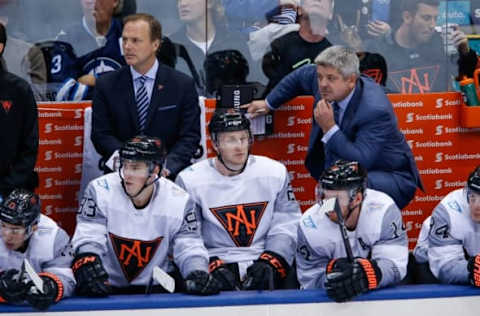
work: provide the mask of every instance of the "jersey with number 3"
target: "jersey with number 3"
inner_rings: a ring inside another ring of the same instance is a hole
[[[301,212],[289,181],[289,174],[284,165],[274,160],[261,156],[250,155],[246,166],[243,172],[234,176],[223,176],[214,166],[216,158],[204,160],[193,165],[182,171],[177,178],[177,183],[190,193],[198,208],[202,223],[202,235],[210,256],[217,256],[226,263],[239,262],[250,262],[257,259],[263,251],[268,250],[281,255],[290,265],[293,261],[296,242],[296,231]]]
[[[444,283],[468,283],[467,257],[480,254],[480,223],[474,222],[471,218],[469,205],[467,200],[466,191],[463,189],[458,189],[449,193],[435,208],[432,214],[428,239],[428,257],[431,270],[435,277]]]
[[[362,205],[357,225],[354,231],[348,231],[349,242],[352,250],[353,256],[376,260],[383,276],[378,287],[382,287],[397,283],[405,277],[408,257],[407,235],[402,223],[401,212],[391,198],[383,192],[367,189]],[[298,241],[296,258],[298,279],[302,288],[320,288],[324,287],[326,266],[333,258],[343,258],[347,256],[341,232],[338,224],[332,221],[318,204],[315,204],[304,213],[300,221],[298,233]]]
[[[161,178],[155,183],[154,191],[149,203],[142,209],[135,208],[131,200],[124,192],[118,173],[112,173],[91,181],[86,190],[77,215],[77,225],[72,241],[76,253],[92,252],[99,255],[105,268],[109,275],[109,280],[112,286],[121,287],[126,287],[130,285],[147,285],[151,279],[154,266],[158,266],[167,272],[169,265],[168,255],[172,253],[174,261],[184,277],[194,270],[208,271],[208,259],[207,252],[201,240],[194,210],[194,205],[186,192],[171,181]]]

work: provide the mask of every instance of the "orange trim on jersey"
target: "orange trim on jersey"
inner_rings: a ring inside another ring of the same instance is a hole
[[[365,259],[357,259],[356,261],[361,265],[366,275],[368,283],[368,289],[371,290],[377,288],[378,284],[377,277],[374,269],[372,264],[369,260]]]
[[[63,284],[59,278],[55,274],[48,272],[42,272],[38,274],[40,275],[38,276],[44,276],[49,278],[53,280],[57,285],[57,295],[55,299],[55,302],[57,302],[63,297],[64,289]]]

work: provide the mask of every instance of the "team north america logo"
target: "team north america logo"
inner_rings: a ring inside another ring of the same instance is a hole
[[[224,227],[229,234],[236,246],[241,247],[249,247],[251,244],[268,203],[269,202],[259,202],[253,203],[224,206],[216,208],[209,208],[214,215]]]
[[[111,241],[119,263],[126,279],[130,282],[140,274],[149,263],[155,254],[158,247],[164,237],[159,237],[150,241],[143,241],[121,237],[111,233],[109,233]]]

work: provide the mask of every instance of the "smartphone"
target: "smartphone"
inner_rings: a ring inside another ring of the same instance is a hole
[[[387,22],[388,24],[390,17],[390,1],[392,0],[372,0],[371,9],[371,14],[369,22],[376,21],[380,21]]]

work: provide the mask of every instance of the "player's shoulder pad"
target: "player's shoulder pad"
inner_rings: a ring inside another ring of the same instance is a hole
[[[325,213],[321,208],[318,203],[316,203],[313,205],[303,213],[300,219],[300,226],[304,231],[307,230],[316,230],[321,226],[323,221],[327,218]]]
[[[387,194],[383,192],[372,189],[366,189],[365,194],[365,198],[362,207],[362,211],[365,211],[369,213],[384,213],[388,210],[391,205],[396,205],[393,199]]]
[[[283,176],[286,172],[287,174],[287,169],[284,164],[278,161],[268,157],[264,156],[254,155],[250,155],[250,157],[252,165],[256,166],[259,172],[264,173],[270,176],[274,175],[275,176]]]
[[[111,173],[104,175],[91,181],[91,183],[96,190],[101,191],[111,191],[114,184],[114,183],[118,182],[118,174],[116,173]]]
[[[43,214],[41,214],[37,229],[37,233],[40,235],[50,232],[59,228],[58,224],[52,219],[49,217]]]
[[[463,188],[461,188],[453,191],[447,194],[441,202],[440,202],[448,213],[451,215],[459,214],[464,213],[464,211],[468,210],[468,204],[465,193]]]
[[[160,187],[159,191],[167,193],[170,196],[176,198],[189,198],[189,195],[185,190],[175,183],[167,179],[162,177],[159,181],[160,185]]]

